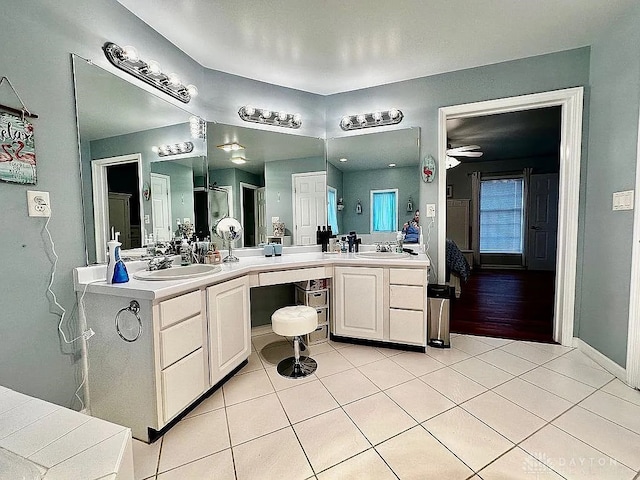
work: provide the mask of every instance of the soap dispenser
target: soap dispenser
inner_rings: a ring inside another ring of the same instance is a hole
[[[121,232],[115,232],[109,242],[107,242],[108,254],[108,259],[106,280],[108,284],[117,283],[125,283],[129,281],[129,277],[125,265],[120,256],[120,247],[122,244],[117,240]]]

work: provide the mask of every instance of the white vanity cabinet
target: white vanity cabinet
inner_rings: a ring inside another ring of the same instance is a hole
[[[250,313],[249,292],[250,281],[248,277],[244,276],[239,278],[216,285],[207,288],[207,297],[209,328],[210,385],[213,386],[249,357],[251,349]]]
[[[203,306],[202,292],[198,290],[159,303],[154,308],[154,338],[156,346],[156,374],[161,418],[160,425],[166,424],[206,391],[208,387],[206,349],[206,337],[205,310]]]
[[[351,267],[335,266],[334,271],[334,334],[340,336],[384,341],[383,311],[384,307],[384,291],[383,268],[375,267]]]
[[[427,270],[423,268],[369,267],[349,267],[335,266],[334,271],[334,309],[333,334],[337,336],[387,342],[422,347],[426,346],[426,298]]]

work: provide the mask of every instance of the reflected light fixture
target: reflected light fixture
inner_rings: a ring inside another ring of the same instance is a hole
[[[403,113],[399,110],[394,108],[386,111],[378,111],[370,113],[344,116],[340,122],[340,126],[344,131],[365,128],[398,124],[403,120]]]
[[[235,164],[240,165],[247,163],[247,160],[243,157],[241,156],[231,157],[231,162]]]
[[[241,145],[236,142],[231,142],[233,143],[226,143],[221,145],[217,145],[217,148],[219,148],[226,152],[232,152],[236,151],[243,150],[245,147]]]
[[[195,139],[204,139],[206,135],[206,122],[201,118],[197,116],[191,116],[189,120],[190,125],[191,137]]]
[[[347,162],[347,158],[343,158],[345,157],[341,158],[340,157],[339,162],[343,163],[346,162]]]
[[[459,165],[461,162],[457,159],[453,157],[449,156],[447,156],[446,159],[446,169],[450,169],[455,167]]]
[[[388,167],[392,168],[396,167],[396,163],[392,163],[388,164]]]
[[[121,47],[111,42],[106,42],[102,47],[105,55],[111,64],[184,103],[188,103],[198,92],[197,88],[191,84],[185,86],[176,73],[166,74],[162,72],[159,63],[153,60],[144,61],[140,58],[135,48],[131,46]]]
[[[152,151],[160,157],[190,153],[193,151],[194,147],[193,143],[189,141],[184,142],[173,144],[168,144],[156,146],[152,146]]]
[[[302,125],[302,120],[300,114],[292,114],[282,111],[275,112],[267,109],[256,108],[249,105],[240,107],[238,114],[242,120],[250,122],[296,129]]]

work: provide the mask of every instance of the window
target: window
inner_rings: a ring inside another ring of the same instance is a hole
[[[397,202],[398,193],[398,189],[389,189],[385,190],[371,190],[371,233],[376,232],[389,232],[398,230],[398,200]]]
[[[338,234],[339,232],[338,228],[337,213],[337,192],[335,188],[328,186],[327,189],[327,197],[328,207],[327,211],[328,223],[331,228],[333,234]]]
[[[508,179],[481,180],[480,197],[480,253],[523,254],[523,221],[524,217],[523,200],[523,178],[512,178]]]

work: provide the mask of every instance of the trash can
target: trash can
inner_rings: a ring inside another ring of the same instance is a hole
[[[437,348],[450,348],[450,327],[449,323],[450,313],[450,309],[451,287],[447,285],[430,284],[427,288],[428,312],[428,345]]]

